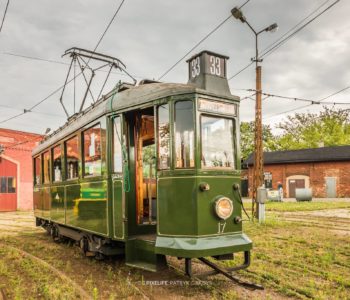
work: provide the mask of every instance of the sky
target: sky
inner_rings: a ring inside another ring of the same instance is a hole
[[[2,121],[27,109],[46,97],[63,85],[68,69],[69,57],[61,57],[68,48],[77,47],[93,50],[121,1],[101,0],[97,1],[87,0],[53,0],[19,1],[11,0],[0,37],[0,127],[42,133],[48,128],[55,129],[64,124],[67,119],[59,102],[60,93],[54,94],[31,112],[7,122]],[[127,67],[127,71],[138,80],[145,78],[157,79],[207,34],[229,16],[232,8],[244,4],[243,0],[220,1],[198,0],[187,1],[151,0],[126,0],[96,51],[120,58]],[[317,100],[324,98],[350,85],[350,20],[348,16],[350,9],[350,1],[341,0],[328,11],[311,23],[262,61],[262,92],[279,95]],[[320,6],[324,4],[319,12],[336,0],[251,0],[241,9],[249,22],[257,31],[275,22],[280,26],[276,33],[265,32],[259,35],[259,49],[262,51]],[[255,38],[247,25],[231,17],[227,22],[189,54],[186,59],[203,50],[210,50],[230,57],[228,64],[228,78],[249,64],[255,52]],[[286,111],[305,106],[304,102],[273,98],[263,100],[263,122],[273,127],[286,117]],[[255,88],[255,70],[252,66],[229,81],[232,94],[242,97],[253,94],[245,90]],[[161,80],[168,82],[186,83],[188,77],[185,59]],[[241,102],[241,121],[251,121],[254,117],[254,99],[246,99]],[[71,84],[65,92],[63,99],[70,112],[73,112],[73,89]],[[132,82],[128,77],[113,73],[103,94],[113,87],[119,80]],[[350,88],[326,101],[350,103]],[[318,112],[323,106],[312,105],[295,112]],[[82,91],[85,82],[77,81],[77,94]],[[6,1],[0,2],[0,15],[4,12]],[[350,105],[335,105],[340,108],[350,108]],[[25,58],[20,56],[39,58],[43,60]],[[106,72],[98,72],[101,78]],[[96,84],[103,79],[97,78]]]

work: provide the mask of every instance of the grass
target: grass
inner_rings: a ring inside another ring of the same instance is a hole
[[[245,225],[244,231],[254,242],[254,248],[252,254],[252,263],[249,269],[239,272],[247,279],[258,282],[282,295],[299,299],[350,299],[350,244],[348,235],[336,234],[327,230],[321,230],[315,226],[306,226],[277,219],[268,218],[267,223],[263,225],[251,223]]]
[[[289,222],[281,212],[291,211],[295,212],[327,209],[350,208],[350,202],[301,202],[297,203],[285,202],[268,202],[266,206],[266,224],[244,222],[244,232],[253,240],[252,263],[248,269],[239,272],[239,276],[246,280],[262,284],[266,289],[262,294],[245,290],[227,281],[223,277],[217,276],[210,278],[210,286],[199,287],[189,286],[144,286],[136,283],[145,280],[189,280],[173,270],[155,274],[145,273],[126,267],[122,260],[114,260],[102,262],[82,257],[78,248],[64,243],[56,244],[43,232],[32,229],[15,236],[0,237],[0,289],[4,287],[9,299],[78,299],[77,291],[67,282],[54,274],[48,269],[6,245],[24,250],[42,259],[65,274],[86,291],[94,299],[118,299],[122,298],[137,299],[141,298],[143,292],[155,299],[179,299],[192,297],[199,299],[270,299],[290,297],[296,299],[350,299],[350,253],[349,232],[336,232],[328,229],[325,224],[337,223],[337,228],[349,228],[350,221],[340,220],[325,217],[312,224],[305,221]],[[235,261],[224,263],[228,265],[239,264],[243,258],[237,255]]]

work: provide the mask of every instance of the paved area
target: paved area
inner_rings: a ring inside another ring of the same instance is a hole
[[[42,229],[35,227],[35,220],[33,212],[0,212],[0,236],[3,237],[3,236],[16,235],[22,233],[29,232],[27,233],[34,232],[38,232],[42,231]]]
[[[313,198],[312,201],[315,202],[350,202],[350,198]],[[285,198],[284,197],[283,202],[297,202],[295,198]],[[243,198],[243,201],[246,202],[250,202],[253,200],[250,198]]]

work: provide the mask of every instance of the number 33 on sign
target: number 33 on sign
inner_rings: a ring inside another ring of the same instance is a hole
[[[199,55],[191,61],[190,64],[190,74],[193,79],[200,75],[202,73],[206,73],[208,74],[222,77],[224,72],[224,63],[222,58],[211,55],[209,55],[205,56],[204,62]],[[202,67],[201,62],[205,64]]]

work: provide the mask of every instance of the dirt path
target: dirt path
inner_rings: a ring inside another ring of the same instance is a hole
[[[116,299],[120,298],[145,299],[178,299],[191,298],[202,299],[215,298],[220,299],[224,298],[231,299],[287,299],[271,291],[253,291],[245,289],[230,282],[220,275],[200,280],[190,280],[180,272],[171,268],[159,273],[144,272],[126,267],[122,258],[112,259],[101,262],[81,256],[78,248],[65,243],[59,244],[54,243],[48,235],[40,228],[35,227],[35,220],[32,213],[16,212],[14,213],[0,213],[0,244],[6,245],[1,250],[5,251],[7,247],[11,250],[8,256],[19,255],[20,259],[29,258],[30,263],[34,267],[45,268],[55,282],[59,278],[66,282],[72,279],[75,284],[71,284],[72,293],[64,295],[68,299],[75,299],[77,294],[82,294],[80,287],[96,299]],[[183,261],[172,258],[168,261],[179,270],[184,268]],[[205,268],[200,263],[194,263],[194,272],[202,272]],[[27,279],[32,287],[44,279],[39,276],[36,280]],[[16,295],[10,290],[12,285],[8,284],[6,289],[10,297]],[[27,278],[29,274],[23,274],[23,279]],[[43,271],[43,277],[48,275]],[[35,288],[31,292],[35,295]],[[11,269],[14,266],[10,264]],[[79,287],[74,289],[75,285]],[[41,287],[44,289],[49,287]]]
[[[316,226],[320,228],[328,230],[338,234],[345,235],[350,235],[350,209],[331,209],[329,210],[323,210],[303,212],[285,212],[280,214],[283,218],[285,220],[293,222],[296,222],[311,226]]]

